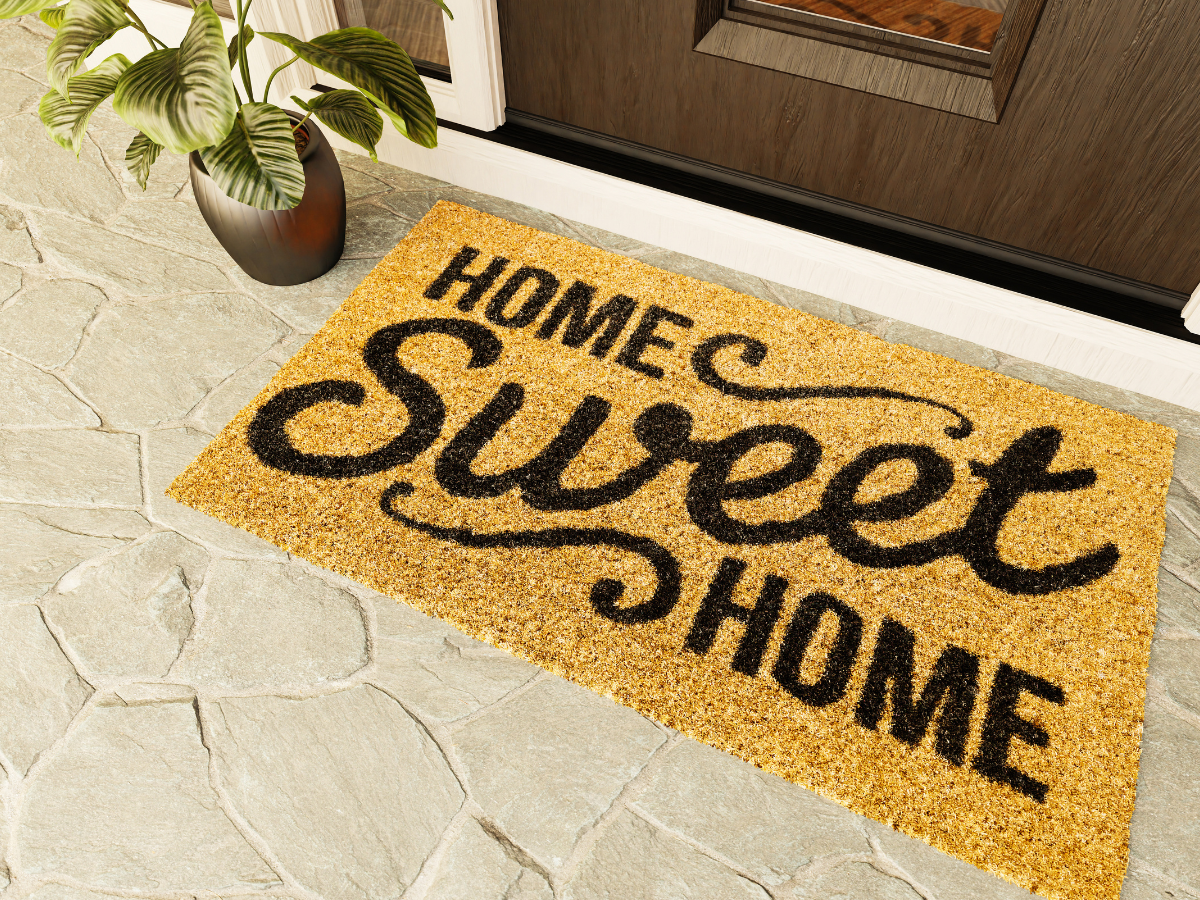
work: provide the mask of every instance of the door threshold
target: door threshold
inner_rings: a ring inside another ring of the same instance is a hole
[[[1016,357],[1200,412],[1200,343],[1183,329],[1179,311],[1162,304],[1122,297],[1122,303],[1141,303],[1177,323],[1182,335],[1171,335],[1040,298],[1032,291],[1003,286],[763,218],[504,143],[489,136],[445,126],[439,132],[439,146],[429,151],[387,129],[376,151],[382,161],[473,190],[532,207],[595,227],[964,340]],[[331,133],[329,141],[340,149],[363,156],[363,150]],[[1027,273],[1030,282],[1057,276]]]

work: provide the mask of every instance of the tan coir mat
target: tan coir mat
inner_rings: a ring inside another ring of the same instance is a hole
[[[455,625],[467,632],[983,868],[1053,898],[1117,898],[1125,870],[1174,433],[1170,429],[449,203],[440,203],[366,279],[319,332],[172,485],[171,496]]]

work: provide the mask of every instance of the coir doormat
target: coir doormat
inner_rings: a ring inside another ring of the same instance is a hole
[[[174,483],[170,495],[731,753],[1035,891],[1057,898],[1117,898],[1125,870],[1174,433],[1167,428],[458,206],[441,202],[369,276],[319,332]]]

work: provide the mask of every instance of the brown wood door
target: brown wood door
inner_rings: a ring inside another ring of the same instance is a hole
[[[1200,282],[1200,21],[1195,0],[1047,0],[998,122],[987,121],[699,52],[697,26],[717,0],[499,0],[505,84],[509,108],[1174,291],[1190,294]]]

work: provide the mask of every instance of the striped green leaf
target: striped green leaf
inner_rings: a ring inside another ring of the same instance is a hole
[[[305,185],[303,169],[297,155],[291,121],[282,110],[268,103],[246,103],[239,109],[234,126],[227,138],[215,146],[201,149],[201,157],[210,175],[223,192],[232,199],[260,209],[279,210],[294,208],[302,199]]]
[[[118,82],[113,108],[121,118],[173,153],[183,153],[221,143],[229,133],[237,113],[237,103],[220,19],[206,0],[196,6],[190,25],[178,49],[165,49],[152,52],[133,65]]]
[[[114,92],[119,78],[132,64],[123,54],[118,53],[108,58],[91,70],[70,79],[71,100],[67,99],[53,89],[44,96],[39,105],[40,118],[54,141],[65,148],[73,150],[78,158],[90,117],[98,106]]]
[[[139,132],[128,147],[126,154],[126,161],[127,169],[135,178],[144,191],[146,187],[151,166],[155,162],[163,148],[144,134]]]
[[[0,0],[0,18],[6,19],[21,16],[35,12],[42,8],[45,0],[41,0],[41,2],[31,2],[31,0]]]
[[[262,36],[283,44],[313,66],[336,76],[358,88],[390,118],[399,132],[420,145],[431,148],[436,146],[436,119],[433,103],[407,53],[394,42],[375,31],[364,27],[353,27],[337,30],[305,42],[286,34],[259,32]]]
[[[375,146],[382,137],[383,121],[377,110],[363,94],[357,91],[341,89],[322,93],[307,103],[298,97],[292,96],[292,100],[307,112],[312,112],[320,122],[338,134],[366,149],[373,160],[377,160]]]
[[[48,26],[56,30],[61,27],[65,13],[65,6],[56,6],[43,9],[39,12],[39,19]]]
[[[239,35],[235,34],[228,44],[228,57],[231,70],[236,67],[240,55]],[[245,45],[249,45],[255,35],[254,31],[250,25],[244,25],[240,35]]]
[[[443,1],[444,0],[432,0],[436,5],[440,7],[443,12],[453,21],[453,14]]]
[[[61,24],[47,51],[47,72],[50,86],[69,99],[69,81],[83,66],[86,59],[98,46],[131,23],[122,4],[116,0],[72,0],[64,8]]]

